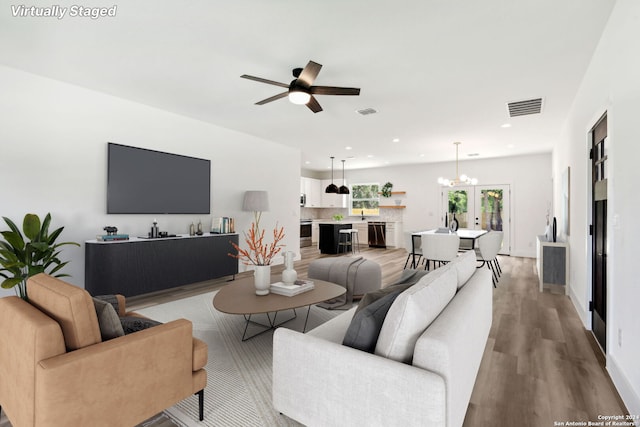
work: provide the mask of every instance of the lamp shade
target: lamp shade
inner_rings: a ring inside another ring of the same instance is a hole
[[[244,195],[243,207],[243,211],[264,212],[269,210],[268,191],[246,191]]]

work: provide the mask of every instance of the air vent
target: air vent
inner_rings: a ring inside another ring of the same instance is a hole
[[[361,115],[368,115],[378,113],[376,112],[378,111],[373,108],[366,108],[364,109],[356,110],[357,113]]]
[[[541,113],[542,105],[542,98],[537,98],[528,100],[512,102],[508,103],[507,105],[510,117],[514,117],[526,115],[537,114]]]

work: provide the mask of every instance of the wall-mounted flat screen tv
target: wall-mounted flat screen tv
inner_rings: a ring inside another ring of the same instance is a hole
[[[112,143],[108,144],[107,213],[112,214],[210,214],[210,160],[202,159]]]

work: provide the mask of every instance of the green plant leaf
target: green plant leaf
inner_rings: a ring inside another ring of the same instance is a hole
[[[21,234],[13,231],[3,231],[1,233],[4,238],[9,245],[17,251],[23,251],[25,247],[25,243],[23,239]]]
[[[42,236],[42,240],[47,242],[49,244],[53,244],[58,237],[61,233],[63,231],[64,227],[60,227],[52,232],[50,235],[44,235]]]
[[[7,279],[2,282],[1,287],[5,289],[10,289],[20,284],[23,280],[21,277],[19,278],[11,278]]]
[[[6,217],[3,217],[4,220],[11,230],[19,234],[21,234],[20,230],[19,229],[12,220]]]
[[[41,224],[40,220],[38,216],[34,214],[26,214],[23,221],[23,231],[26,237],[30,239],[31,241],[38,240],[38,236],[40,232]]]
[[[48,212],[43,221],[42,226],[40,232],[41,240],[45,241],[46,240],[47,240],[49,226],[51,221],[51,214],[49,213]]]

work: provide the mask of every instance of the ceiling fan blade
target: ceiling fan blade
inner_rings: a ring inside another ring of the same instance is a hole
[[[255,103],[255,105],[263,105],[270,102],[286,97],[288,94],[288,92],[285,92],[278,94],[260,101]]]
[[[286,88],[289,88],[289,84],[282,83],[262,78],[248,75],[245,74],[239,77],[243,78],[272,85],[273,85]]]
[[[335,87],[325,86],[311,86],[309,89],[310,93],[318,95],[360,95],[360,88]]]
[[[323,65],[317,63],[313,61],[309,61],[308,63],[302,71],[297,79],[297,83],[305,87],[310,87],[313,83],[317,77]]]
[[[317,100],[314,96],[311,96],[310,101],[306,104],[308,108],[312,110],[315,113],[317,113],[324,110],[322,108],[320,105]]]

